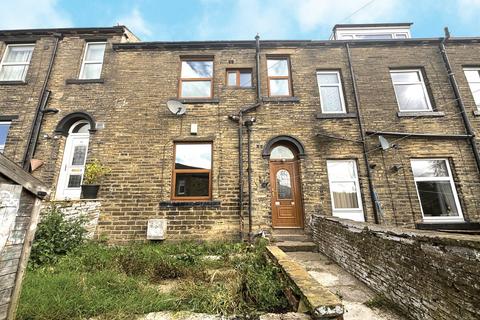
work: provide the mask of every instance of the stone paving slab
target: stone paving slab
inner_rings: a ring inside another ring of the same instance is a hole
[[[234,320],[239,319],[234,316],[230,317],[226,317],[222,316],[205,314],[201,313],[183,312],[177,312],[166,311],[162,312],[151,313],[136,318],[136,320]],[[311,317],[305,314],[299,313],[289,312],[291,313],[280,314],[276,314],[270,313],[259,316],[259,320],[311,320]]]
[[[327,257],[321,253],[303,252],[289,252],[288,255],[294,260],[301,264],[316,281],[327,288],[332,292],[340,296],[345,307],[344,320],[406,320],[401,316],[391,311],[375,308],[370,308],[365,305],[366,302],[375,297],[375,293],[365,285],[351,275]]]

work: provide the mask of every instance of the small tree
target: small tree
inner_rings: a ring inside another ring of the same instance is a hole
[[[109,167],[105,166],[97,159],[96,159],[91,162],[85,165],[85,171],[83,179],[83,184],[88,185],[98,184],[102,177],[111,172],[111,170]]]

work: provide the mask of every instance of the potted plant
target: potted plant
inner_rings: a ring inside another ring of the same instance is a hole
[[[109,167],[105,166],[97,159],[96,159],[86,165],[83,180],[81,187],[82,191],[82,199],[96,199],[100,187],[99,183],[102,177],[109,173],[111,170]]]

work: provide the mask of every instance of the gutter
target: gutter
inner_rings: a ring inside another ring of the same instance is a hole
[[[62,33],[51,33],[55,37],[55,41],[45,78],[40,94],[39,99],[37,106],[36,111],[28,139],[27,146],[22,162],[22,166],[24,170],[28,172],[30,168],[30,163],[32,159],[35,152],[38,141],[39,136],[44,114],[48,101],[51,91],[47,90],[48,82],[50,78],[59,43],[59,39],[63,37]]]
[[[446,134],[424,133],[417,133],[399,132],[377,131],[368,131],[367,129],[366,133],[367,135],[371,135],[394,136],[402,136],[416,138],[436,138],[459,139],[470,139],[475,136],[469,134],[465,135]]]

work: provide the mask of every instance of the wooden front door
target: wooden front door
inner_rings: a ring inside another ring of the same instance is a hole
[[[294,161],[270,161],[270,180],[272,195],[272,200],[271,204],[272,208],[272,227],[288,227],[299,228],[303,227],[303,211],[300,190],[300,180],[297,161],[293,160]]]

